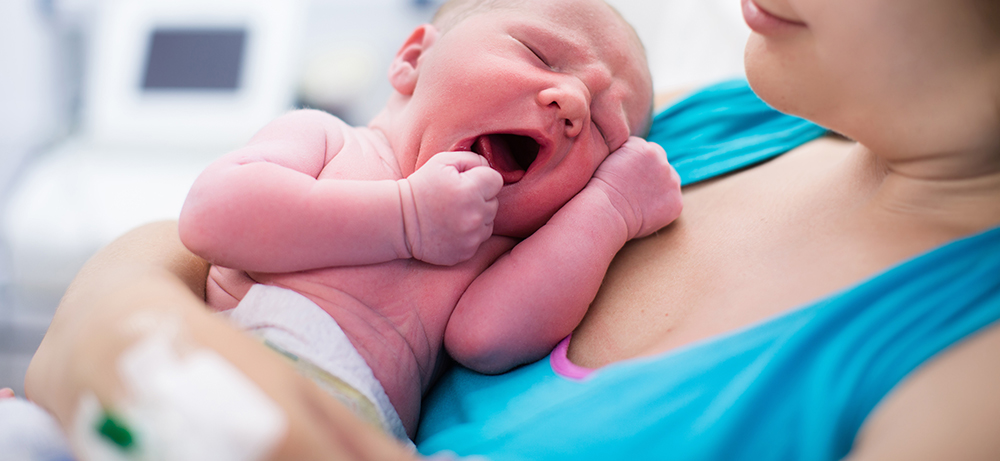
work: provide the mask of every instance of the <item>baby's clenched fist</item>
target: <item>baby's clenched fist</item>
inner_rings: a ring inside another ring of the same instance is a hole
[[[398,181],[401,201],[406,245],[413,258],[436,265],[452,265],[470,259],[476,252],[479,246],[492,235],[493,223],[498,207],[497,195],[504,184],[500,174],[488,166],[488,162],[479,155],[469,152],[444,152],[436,155],[407,178]]]
[[[625,144],[606,158],[595,173],[587,187],[595,187],[605,192],[612,203],[625,220],[629,238],[644,237],[667,225],[679,216],[682,208],[679,176],[667,160],[667,156],[660,145],[632,136]]]

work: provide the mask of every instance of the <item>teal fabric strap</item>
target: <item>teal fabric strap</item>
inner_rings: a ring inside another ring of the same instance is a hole
[[[775,111],[753,93],[746,80],[733,80],[714,85],[696,92],[668,107],[656,115],[647,139],[658,143],[666,150],[669,160],[681,177],[683,186],[743,168],[769,159],[826,134],[829,130],[805,120]]]

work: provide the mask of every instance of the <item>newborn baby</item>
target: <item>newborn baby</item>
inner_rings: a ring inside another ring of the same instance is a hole
[[[445,3],[432,23],[416,28],[392,61],[389,78],[394,91],[383,111],[366,127],[351,127],[328,113],[307,110],[289,112],[262,129],[246,146],[217,160],[198,178],[185,203],[179,222],[183,244],[212,263],[207,288],[207,302],[293,360],[304,372],[363,416],[401,438],[415,434],[421,396],[433,380],[445,351],[464,366],[490,374],[541,358],[577,326],[596,293],[610,261],[627,240],[647,235],[673,221],[681,211],[679,181],[660,147],[631,135],[643,132],[650,121],[652,90],[643,50],[633,31],[612,8],[598,0],[492,1],[464,0]]]

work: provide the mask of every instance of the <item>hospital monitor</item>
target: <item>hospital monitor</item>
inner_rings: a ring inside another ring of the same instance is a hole
[[[101,7],[85,80],[83,120],[84,135],[100,144],[178,146],[232,145],[244,142],[261,126],[291,106],[294,99],[302,25],[301,1],[283,0],[104,0]]]
[[[239,90],[247,33],[243,28],[216,29],[202,28],[172,28],[153,30],[148,44],[141,86],[142,92],[165,91],[205,91],[234,92]]]

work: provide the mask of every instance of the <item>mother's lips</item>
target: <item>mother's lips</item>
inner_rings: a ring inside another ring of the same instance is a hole
[[[742,9],[744,18],[748,26],[754,31],[764,35],[776,35],[785,32],[789,32],[806,27],[805,23],[779,17],[762,8],[753,0],[742,0]]]

